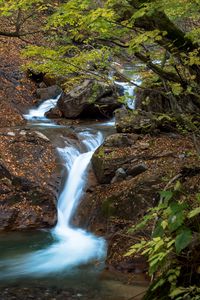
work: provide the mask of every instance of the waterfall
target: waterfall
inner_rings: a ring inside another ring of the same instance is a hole
[[[49,99],[43,102],[36,108],[30,109],[28,114],[26,114],[24,115],[25,119],[30,120],[39,119],[44,121],[45,120],[49,120],[45,117],[45,113],[49,111],[50,109],[55,107],[59,98],[60,98],[61,94],[54,99]]]
[[[106,253],[106,244],[103,238],[98,237],[82,229],[73,227],[70,223],[71,219],[83,193],[87,180],[87,171],[92,156],[97,147],[102,143],[103,137],[100,132],[92,133],[87,129],[79,134],[80,141],[87,151],[84,153],[72,145],[62,148],[56,148],[65,162],[65,166],[68,171],[68,176],[66,182],[58,200],[58,218],[57,225],[51,231],[54,242],[49,246],[43,249],[16,257],[13,259],[7,259],[0,263],[3,271],[1,275],[5,277],[16,277],[28,275],[38,277],[53,273],[55,272],[66,271],[79,265],[87,263],[94,260],[100,260],[104,258]],[[48,100],[38,108],[30,111],[28,115],[26,116],[28,120],[37,116],[40,120],[44,117],[45,109],[49,110],[49,100]],[[55,99],[54,106],[56,101]]]

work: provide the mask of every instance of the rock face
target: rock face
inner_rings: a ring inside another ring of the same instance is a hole
[[[1,137],[0,142],[0,214],[0,230],[20,230],[37,228],[50,227],[54,225],[57,219],[56,202],[60,179],[56,171],[56,166],[54,151],[49,141],[44,135],[39,132],[27,130],[16,129],[14,130],[2,129],[0,133]]]
[[[76,87],[68,93],[62,95],[58,102],[58,107],[62,113],[65,118],[76,118],[80,117],[95,118],[107,118],[111,117],[115,109],[119,108],[122,105],[117,101],[118,95],[117,91],[113,86],[107,85],[104,83],[93,80],[85,80],[82,84]]]
[[[106,237],[108,241],[108,256],[107,261],[108,265],[124,272],[135,272],[135,270],[145,271],[144,266],[133,259],[124,257],[130,246],[142,239],[140,238],[151,235],[151,225],[148,231],[140,231],[134,234],[128,233],[128,229],[135,224],[146,214],[147,210],[157,204],[160,198],[159,191],[163,190],[171,179],[178,174],[184,174],[180,179],[184,188],[189,188],[191,194],[197,193],[199,189],[200,179],[199,174],[195,174],[199,165],[197,154],[192,138],[175,134],[166,134],[154,136],[147,135],[123,134],[116,134],[106,139],[103,145],[97,149],[93,157],[93,168],[99,184],[94,190],[87,193],[80,206],[75,221],[78,224]],[[190,178],[191,172],[186,171],[185,166],[193,166],[194,177]],[[120,180],[113,180],[118,173]],[[123,146],[121,140],[126,140]],[[132,143],[127,143],[127,140],[132,141]],[[131,266],[131,271],[126,266]],[[127,174],[124,179],[124,172]]]

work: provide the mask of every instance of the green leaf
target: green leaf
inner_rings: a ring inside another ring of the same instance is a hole
[[[169,191],[161,191],[159,192],[160,196],[165,200],[163,201],[169,202],[169,200],[171,200],[174,194],[174,192],[172,191],[167,190]]]
[[[192,239],[192,234],[190,230],[189,229],[185,229],[184,231],[177,236],[175,240],[175,244],[176,252],[179,253],[185,248],[188,246]]]
[[[175,185],[174,188],[175,191],[180,191],[181,189],[181,184],[179,180],[178,180]]]
[[[162,237],[164,233],[164,230],[162,224],[162,220],[159,220],[157,223],[153,233],[153,237]]]
[[[184,221],[184,216],[182,211],[180,212],[175,214],[171,214],[169,217],[168,221],[169,225],[169,230],[172,232],[176,230],[183,225]]]
[[[185,288],[179,287],[177,288],[175,288],[170,294],[170,296],[172,299],[179,295],[183,293],[185,293]]]
[[[192,218],[197,215],[200,214],[200,207],[198,207],[194,209],[189,212],[188,217],[188,218]]]

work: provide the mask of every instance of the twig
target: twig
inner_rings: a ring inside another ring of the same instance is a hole
[[[166,191],[172,183],[182,176],[182,175],[183,174],[179,173],[171,179],[164,188],[164,191]]]

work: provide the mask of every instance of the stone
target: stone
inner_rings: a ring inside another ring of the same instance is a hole
[[[63,93],[58,101],[58,107],[62,113],[63,116],[70,119],[83,117],[84,118],[110,118],[113,114],[114,110],[120,107],[122,105],[118,101],[118,94],[117,89],[114,85],[109,85],[103,82],[99,82],[95,80],[85,80],[85,81],[74,88],[74,89],[67,93]]]
[[[62,89],[58,86],[57,85],[53,85],[48,87],[42,88],[38,88],[36,91],[36,93],[37,97],[41,99],[42,100],[53,99],[57,97],[58,95],[62,93]]]
[[[42,133],[38,131],[34,131],[34,133],[36,133],[38,137],[39,137],[44,140],[49,142],[50,141],[49,138],[48,138]]]
[[[152,132],[156,129],[156,121],[151,113],[143,111],[130,111],[124,108],[122,109],[118,109],[115,113],[116,122],[116,126],[117,132],[122,133],[130,133],[143,134],[147,133]]]
[[[120,168],[116,170],[115,175],[111,181],[111,183],[114,183],[122,181],[126,178],[127,175],[124,169],[122,168]]]
[[[51,118],[53,119],[57,118],[61,118],[62,116],[62,112],[58,109],[57,105],[56,107],[52,108],[47,112],[45,114],[46,117],[51,119]]]
[[[143,163],[133,166],[131,165],[132,166],[128,167],[126,171],[127,175],[132,175],[130,176],[134,177],[146,171],[147,169],[148,171],[148,167]]]
[[[106,138],[104,145],[106,147],[119,147],[130,146],[134,144],[139,138],[139,135],[133,134],[117,133],[119,134],[113,134]]]

